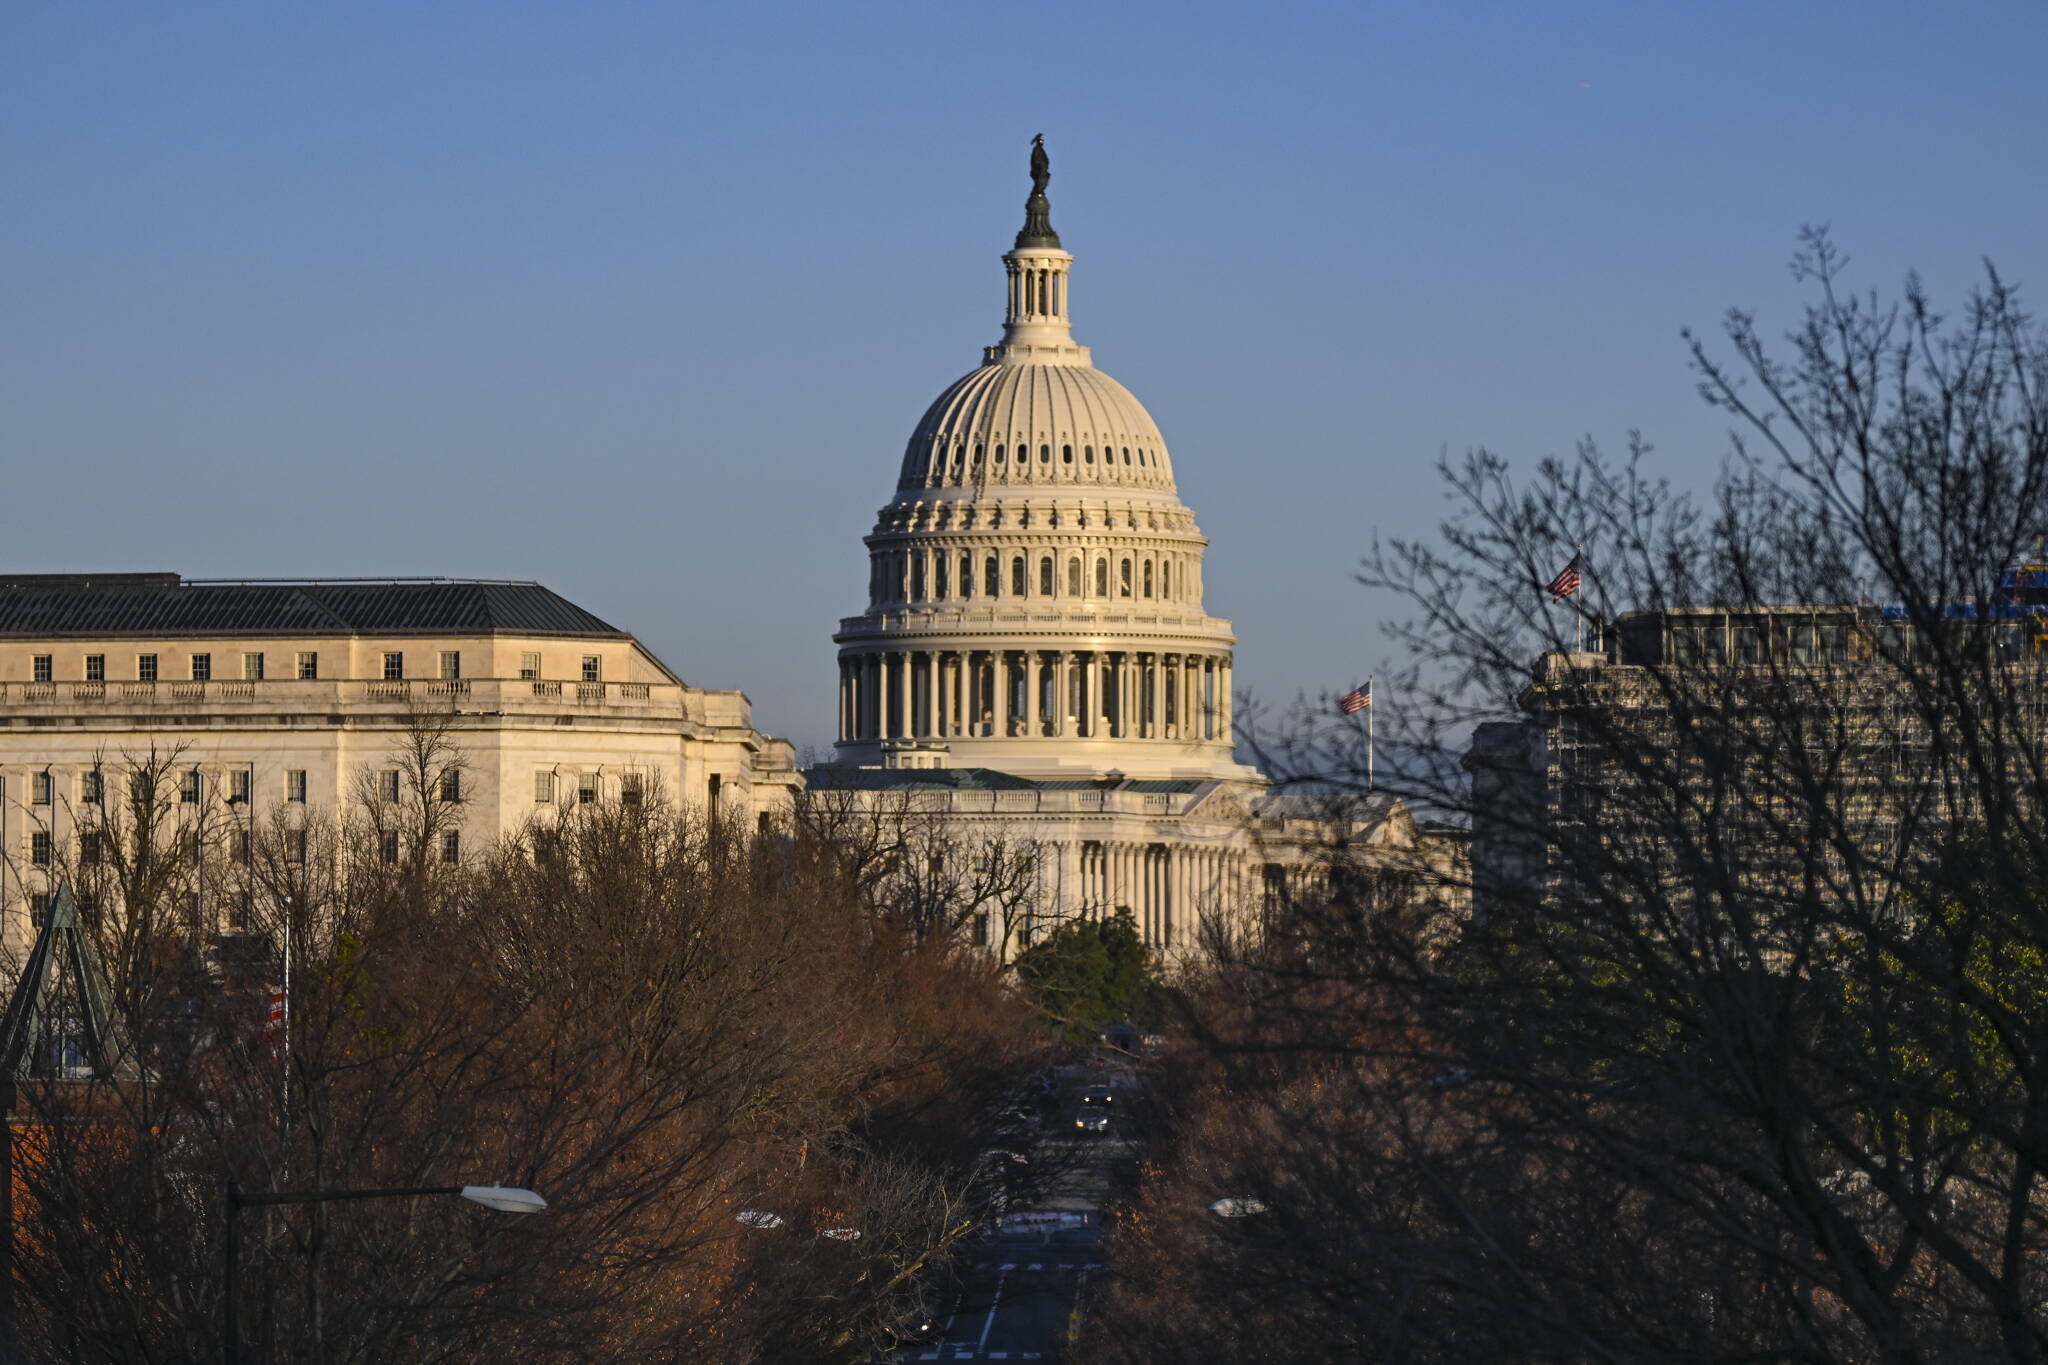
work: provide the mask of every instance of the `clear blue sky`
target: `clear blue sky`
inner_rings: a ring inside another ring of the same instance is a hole
[[[1801,224],[1830,221],[1862,284],[1891,290],[1910,267],[1952,299],[1988,256],[2048,309],[2048,3],[1212,4],[1147,5],[10,5],[0,48],[0,567],[18,571],[169,568],[191,576],[445,574],[536,578],[645,639],[692,683],[748,690],[761,726],[809,745],[830,742],[835,618],[862,607],[865,534],[921,408],[997,337],[1002,252],[1019,221],[1028,137],[1043,130],[1053,155],[1055,220],[1076,255],[1076,332],[1159,419],[1210,549],[1209,606],[1238,623],[1240,682],[1271,699],[1348,684],[1385,654],[1377,602],[1349,574],[1374,531],[1414,532],[1442,512],[1431,461],[1483,443],[1521,463],[1642,428],[1675,478],[1702,483],[1722,460],[1720,425],[1696,400],[1677,334],[1740,304],[1789,322],[1801,299],[1783,269]]]

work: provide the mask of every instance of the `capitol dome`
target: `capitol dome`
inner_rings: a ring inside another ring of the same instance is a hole
[[[981,365],[945,388],[915,425],[900,465],[896,491],[866,539],[870,559],[869,608],[841,621],[839,763],[860,767],[974,767],[1027,776],[1228,779],[1253,775],[1232,758],[1231,626],[1203,609],[1202,561],[1207,542],[1178,494],[1165,441],[1147,409],[1073,340],[1067,288],[1073,260],[1052,228],[1041,153],[1022,231],[1005,256],[1006,308],[1001,341],[983,349]]]
[[[1085,487],[1171,496],[1174,482],[1164,442],[1149,413],[1123,385],[1093,366],[1061,361],[1015,363],[1000,355],[950,385],[924,414],[907,444],[898,491],[949,489]]]

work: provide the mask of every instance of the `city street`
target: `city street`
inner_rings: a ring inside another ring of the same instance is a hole
[[[940,1304],[941,1339],[898,1351],[898,1361],[1058,1360],[1090,1292],[1103,1271],[1100,1253],[1100,1214],[1114,1162],[1134,1156],[1138,1144],[1117,1130],[1118,1121],[1127,1119],[1134,1074],[1124,1068],[1061,1067],[1059,1101],[1049,1112],[1031,1159],[1060,1169],[1054,1184],[1026,1209],[1012,1210],[999,1229],[977,1240],[958,1261],[958,1290]],[[1106,1082],[1116,1085],[1125,1108],[1104,1136],[1075,1137],[1072,1124],[1082,1088]]]

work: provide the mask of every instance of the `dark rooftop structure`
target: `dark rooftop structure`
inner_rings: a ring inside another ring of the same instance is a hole
[[[535,582],[471,579],[184,580],[178,574],[0,575],[0,637],[32,638],[195,635],[300,636],[436,634],[595,635],[628,638],[622,631]]]

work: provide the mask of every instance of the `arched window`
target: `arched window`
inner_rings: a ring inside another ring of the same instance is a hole
[[[1095,595],[1101,597],[1107,597],[1109,593],[1109,576],[1108,563],[1105,558],[1098,558],[1095,565]]]
[[[1055,568],[1053,557],[1043,556],[1040,563],[1039,586],[1040,595],[1048,598],[1054,595],[1055,588],[1054,584]]]
[[[1131,558],[1123,558],[1120,565],[1120,596],[1126,598],[1132,597],[1133,581],[1133,566]]]
[[[1073,455],[1071,445],[1063,445],[1062,449],[1063,461],[1066,463],[1071,464],[1073,460]]]
[[[1040,450],[1040,458],[1042,463],[1049,463],[1051,458],[1051,453],[1049,444],[1042,444]]]
[[[1123,463],[1127,465],[1132,464],[1131,455],[1129,448],[1124,448],[1123,453]]]
[[[985,594],[992,598],[1000,596],[1000,563],[997,555],[989,554],[985,560],[984,578]]]
[[[1027,567],[1025,558],[1019,555],[1012,558],[1011,591],[1013,596],[1021,598],[1027,594]]]
[[[1067,576],[1067,596],[1079,599],[1083,592],[1083,572],[1081,560],[1077,556],[1070,558]]]
[[[973,593],[973,567],[972,554],[962,551],[959,562],[959,588],[962,597],[971,597]]]
[[[911,563],[911,581],[910,600],[919,601],[924,600],[925,592],[926,563],[924,554],[920,553],[913,556]]]
[[[1084,458],[1086,462],[1093,463],[1094,459],[1094,453],[1092,445],[1088,445],[1084,447]]]
[[[1151,599],[1154,595],[1154,563],[1148,559],[1143,565],[1143,596]]]
[[[934,585],[933,596],[935,600],[942,600],[948,597],[948,567],[949,557],[942,551],[934,557],[933,564]]]
[[[1160,596],[1162,600],[1172,600],[1172,560],[1169,558],[1161,561],[1160,570]]]

